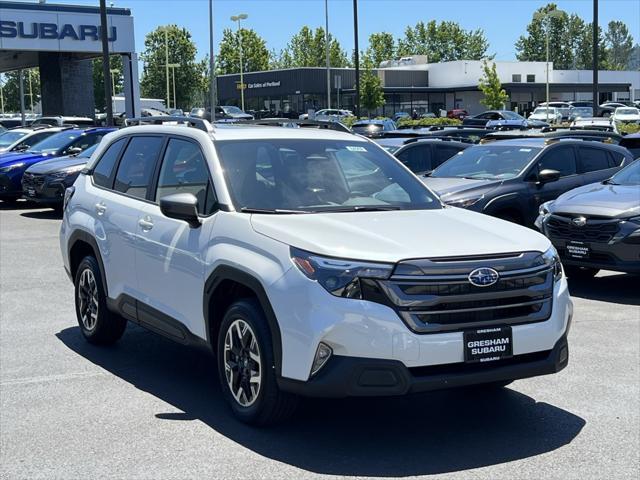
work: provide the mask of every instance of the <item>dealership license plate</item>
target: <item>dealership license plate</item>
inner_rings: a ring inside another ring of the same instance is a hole
[[[510,326],[504,326],[465,331],[463,335],[464,339],[464,354],[465,362],[469,363],[490,362],[512,357],[513,353],[512,338],[512,331]]]
[[[574,259],[588,259],[590,256],[590,249],[589,245],[582,242],[571,241],[566,244],[565,248],[567,256]]]
[[[27,188],[27,194],[28,196],[32,196],[32,197],[36,195],[36,193],[34,189],[29,188],[28,190]]]

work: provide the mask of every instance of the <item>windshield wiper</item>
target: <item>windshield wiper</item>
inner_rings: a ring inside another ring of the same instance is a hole
[[[296,214],[315,213],[310,211],[300,210],[273,209],[264,209],[247,207],[243,207],[239,210],[244,213],[267,214]]]
[[[400,210],[402,207],[389,205],[390,206],[358,206],[342,207],[323,210],[318,210],[318,213],[322,213],[349,212],[366,212],[385,211]]]

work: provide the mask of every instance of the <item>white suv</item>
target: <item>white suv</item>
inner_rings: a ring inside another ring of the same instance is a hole
[[[75,285],[76,311],[82,335],[93,344],[114,343],[124,332],[127,319],[182,343],[203,346],[215,353],[223,391],[236,416],[247,423],[272,423],[291,413],[299,396],[337,397],[405,394],[449,387],[480,384],[503,385],[515,379],[558,372],[568,363],[567,335],[573,307],[557,255],[547,238],[527,228],[466,210],[446,206],[407,169],[373,142],[357,135],[324,129],[241,126],[212,127],[204,120],[171,118],[171,122],[190,122],[192,129],[184,125],[144,125],[128,127],[105,136],[88,167],[67,192],[60,238],[65,267]]]

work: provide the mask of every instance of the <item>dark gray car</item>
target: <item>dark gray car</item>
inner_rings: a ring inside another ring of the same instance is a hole
[[[575,188],[608,178],[633,159],[628,150],[619,146],[590,141],[568,139],[558,140],[532,139],[520,139],[495,142],[482,145],[474,145],[455,156],[434,170],[430,177],[422,178],[429,188],[437,192],[444,203],[484,213],[525,225],[532,226],[537,216],[539,205]]]
[[[570,277],[589,277],[594,275],[601,269],[633,273],[640,273],[640,161],[636,160],[609,179],[599,183],[590,184],[567,192],[554,201],[542,204],[536,224],[552,242],[560,254],[566,274]]]

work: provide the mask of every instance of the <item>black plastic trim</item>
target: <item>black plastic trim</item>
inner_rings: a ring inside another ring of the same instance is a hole
[[[100,250],[94,238],[90,234],[83,230],[76,230],[71,234],[67,245],[69,258],[71,262],[71,252],[78,241],[84,242],[90,245],[99,264],[100,269],[100,273],[106,296],[108,297],[108,286],[105,272],[105,268],[101,257]],[[72,283],[74,279],[70,273],[69,273]]]

